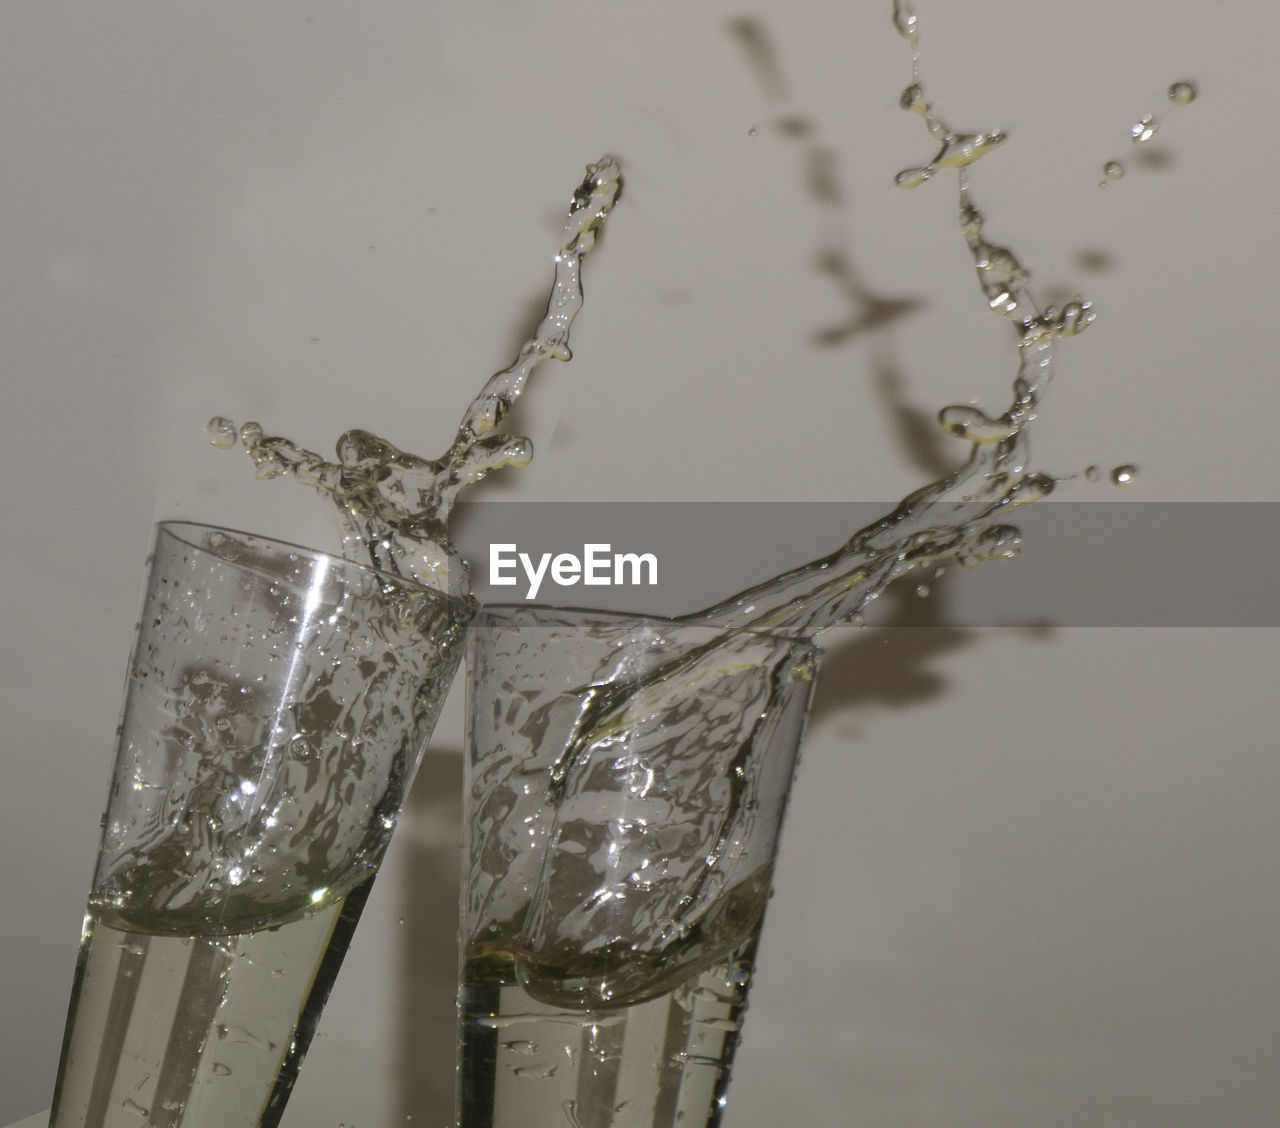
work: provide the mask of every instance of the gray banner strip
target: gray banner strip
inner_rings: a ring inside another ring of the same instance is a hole
[[[1024,533],[1020,559],[964,568],[951,564],[940,581],[920,574],[900,582],[901,591],[876,603],[866,622],[873,626],[1177,626],[1280,626],[1276,575],[1280,552],[1280,503],[1066,502],[1051,500],[1017,509],[1008,519]],[[836,549],[856,531],[891,512],[893,503],[535,503],[473,502],[459,507],[454,526],[459,546],[472,564],[472,590],[483,603],[533,602],[672,615],[687,614]],[[525,599],[532,585],[519,554],[544,571],[534,600]],[[929,598],[916,598],[911,592],[919,581],[929,584]],[[586,584],[582,573],[589,568],[596,583]],[[553,563],[561,555],[558,583]]]

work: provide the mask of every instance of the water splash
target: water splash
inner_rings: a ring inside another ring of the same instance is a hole
[[[940,147],[933,157],[924,164],[903,169],[895,176],[895,184],[901,188],[914,188],[931,178],[942,169],[963,169],[988,153],[1006,140],[1007,135],[999,128],[990,131],[965,133],[954,130],[935,112],[931,103],[926,99],[923,87],[918,80],[918,51],[915,55],[916,80],[904,90],[900,98],[900,107],[922,117],[931,135],[938,140]],[[911,18],[913,27],[918,22],[914,14]]]
[[[457,595],[467,592],[466,567],[449,537],[448,522],[459,492],[498,468],[528,464],[534,454],[529,438],[498,431],[535,368],[547,359],[570,360],[569,329],[582,304],[581,266],[621,193],[622,179],[617,159],[606,156],[590,166],[572,198],[561,245],[555,257],[554,280],[543,319],[510,366],[493,375],[465,411],[452,444],[440,458],[424,460],[365,430],[346,431],[337,441],[334,462],[283,437],[267,436],[257,422],[244,423],[237,438],[256,465],[258,478],[292,477],[331,497],[342,513],[344,550],[353,559],[367,559],[375,567]],[[207,427],[213,445],[225,449],[235,445],[236,425],[219,415]]]
[[[917,48],[919,37],[919,30],[918,19],[908,0],[894,0],[893,6],[892,19],[895,28],[903,38],[909,42],[913,48]]]
[[[1051,494],[1057,479],[1030,468],[1028,438],[1044,391],[1052,378],[1059,342],[1086,329],[1095,316],[1090,303],[1083,299],[1041,309],[1029,291],[1030,275],[1012,251],[987,239],[986,222],[973,197],[968,167],[1006,139],[1002,129],[963,134],[950,129],[926,98],[920,80],[919,19],[899,0],[894,6],[894,25],[913,47],[913,80],[899,100],[902,108],[924,119],[928,133],[942,141],[942,148],[928,164],[898,173],[898,186],[916,186],[947,167],[957,172],[960,224],[988,309],[1005,319],[1014,331],[1018,360],[1010,407],[997,416],[971,406],[949,406],[939,412],[939,424],[946,432],[971,443],[968,461],[961,467],[911,494],[880,520],[858,531],[838,550],[723,601],[693,616],[718,625],[816,636],[843,622],[860,621],[866,608],[892,581],[917,569],[934,569],[950,559],[966,564],[1015,555],[1021,534],[1006,521],[1015,508]]]
[[[935,169],[956,169],[960,225],[987,308],[1008,322],[1014,333],[1018,359],[1009,408],[997,416],[968,405],[944,407],[938,417],[943,430],[970,443],[969,459],[957,469],[909,495],[880,520],[860,530],[837,550],[685,618],[739,631],[764,631],[813,638],[845,622],[861,623],[866,609],[894,580],[923,569],[931,577],[950,560],[966,565],[1017,556],[1022,533],[1007,521],[1016,508],[1049,496],[1058,479],[1030,467],[1028,438],[1044,392],[1052,377],[1060,341],[1086,329],[1095,317],[1090,302],[1080,299],[1041,309],[1029,290],[1030,275],[1012,251],[989,240],[970,185],[968,166],[995,146],[947,149],[961,137],[1005,137],[998,129],[985,134],[955,135],[925,100],[919,80],[918,19],[902,3],[894,4],[894,23],[912,45],[915,80],[901,98],[903,108],[923,118],[930,133],[945,140],[941,156],[951,151],[966,158],[931,162]],[[550,768],[553,800],[562,799],[571,770],[598,743],[615,738],[628,727],[638,697],[644,697],[643,712],[652,713],[663,695],[673,702],[725,658],[735,644],[733,632],[646,673],[641,695],[628,671],[633,654],[620,638],[618,655],[580,690],[581,708],[560,756]]]

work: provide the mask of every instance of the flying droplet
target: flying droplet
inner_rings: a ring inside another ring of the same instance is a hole
[[[1186,80],[1179,80],[1171,84],[1168,89],[1168,98],[1171,103],[1181,106],[1187,105],[1194,101],[1198,92],[1194,84]]]
[[[929,113],[930,107],[925,98],[923,87],[918,83],[913,83],[904,90],[900,98],[899,104],[902,109],[923,115]]]
[[[224,450],[231,449],[235,445],[238,434],[235,424],[230,420],[221,416],[215,416],[206,424],[205,429],[210,438],[210,442],[215,448]]]
[[[919,29],[918,18],[906,0],[895,0],[892,19],[895,27],[901,36],[914,46],[918,43]]]
[[[1118,180],[1123,178],[1126,171],[1124,166],[1121,162],[1112,160],[1105,163],[1103,167],[1103,173],[1107,180]]]
[[[1055,307],[1048,307],[1040,319],[1044,327],[1059,336],[1071,336],[1084,331],[1095,319],[1096,315],[1091,302],[1078,299],[1066,303],[1060,311]]]
[[[1159,123],[1152,114],[1147,114],[1131,126],[1130,131],[1131,139],[1135,144],[1148,142],[1159,128]]]
[[[951,435],[980,444],[1002,441],[1012,436],[1017,430],[1017,425],[1007,415],[992,419],[978,408],[964,405],[953,405],[942,409],[937,416],[940,426]]]
[[[1137,474],[1137,467],[1127,464],[1115,467],[1111,472],[1110,477],[1111,482],[1116,486],[1125,487],[1130,485],[1135,481]]]
[[[932,169],[925,167],[916,167],[902,170],[895,177],[895,185],[900,188],[908,189],[916,187],[924,182],[932,176]]]

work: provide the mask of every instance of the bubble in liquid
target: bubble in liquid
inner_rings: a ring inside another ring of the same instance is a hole
[[[221,416],[213,416],[205,426],[205,431],[209,436],[211,445],[218,449],[227,450],[233,448],[238,436],[236,425],[229,419]]]
[[[516,1078],[541,1080],[550,1078],[556,1074],[557,1066],[555,1062],[544,1062],[536,1065],[517,1067],[512,1070],[512,1075]]]
[[[1159,128],[1159,123],[1152,114],[1147,114],[1131,126],[1130,131],[1131,139],[1135,144],[1148,142]]]
[[[1168,89],[1168,98],[1171,103],[1181,106],[1190,104],[1196,98],[1198,91],[1192,82],[1185,80],[1179,80],[1172,83]]]
[[[1111,472],[1110,479],[1114,485],[1123,487],[1131,485],[1136,479],[1137,473],[1137,467],[1127,464],[1115,467]]]
[[[1112,160],[1105,163],[1103,167],[1103,173],[1107,180],[1118,180],[1124,177],[1126,171],[1124,166],[1121,162]]]

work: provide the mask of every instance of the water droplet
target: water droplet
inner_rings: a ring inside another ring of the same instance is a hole
[[[1111,482],[1116,486],[1125,487],[1130,485],[1136,480],[1137,472],[1137,468],[1129,464],[1115,467],[1111,472],[1110,477]]]
[[[904,90],[900,98],[900,107],[905,110],[923,115],[928,113],[930,109],[929,105],[925,98],[923,87],[918,83],[913,83]]]
[[[209,436],[211,445],[219,449],[231,449],[235,445],[238,433],[235,424],[224,416],[213,416],[206,425],[205,430]]]
[[[140,1119],[149,1117],[150,1110],[131,1099],[126,1098],[121,1105],[122,1109],[140,1118]]]
[[[212,1066],[212,1072],[214,1076],[228,1076],[232,1074],[231,1067],[221,1062],[215,1061]]]
[[[1159,127],[1159,123],[1152,114],[1147,114],[1131,126],[1130,131],[1131,140],[1135,143],[1144,143],[1150,140]]]
[[[982,444],[1005,440],[1017,431],[1017,427],[1007,415],[993,419],[978,408],[965,405],[954,405],[942,409],[938,416],[939,425],[951,435]]]
[[[908,189],[916,187],[931,177],[932,170],[925,167],[916,167],[902,170],[895,177],[895,185],[900,188]]]
[[[759,133],[759,129],[754,126],[748,129],[747,133],[749,138],[754,138],[758,137]]]
[[[927,598],[930,594],[930,586],[926,583],[921,583],[916,585],[915,590],[916,597]]]
[[[1096,482],[1099,477],[1099,468],[1095,465],[1091,465],[1085,468],[1084,474],[1087,481],[1092,482]]]
[[[1190,104],[1197,96],[1198,90],[1192,82],[1185,80],[1179,80],[1172,83],[1168,89],[1168,98],[1171,103],[1181,106]]]
[[[1066,303],[1061,310],[1049,306],[1041,320],[1045,327],[1059,336],[1071,336],[1083,331],[1094,321],[1096,314],[1090,302],[1077,299]]]
[[[911,8],[908,0],[895,0],[892,17],[894,26],[901,36],[914,46],[918,42],[919,32],[918,17]]]
[[[1118,161],[1112,160],[1105,163],[1103,167],[1103,173],[1107,180],[1118,180],[1124,177],[1126,171],[1124,165]]]

